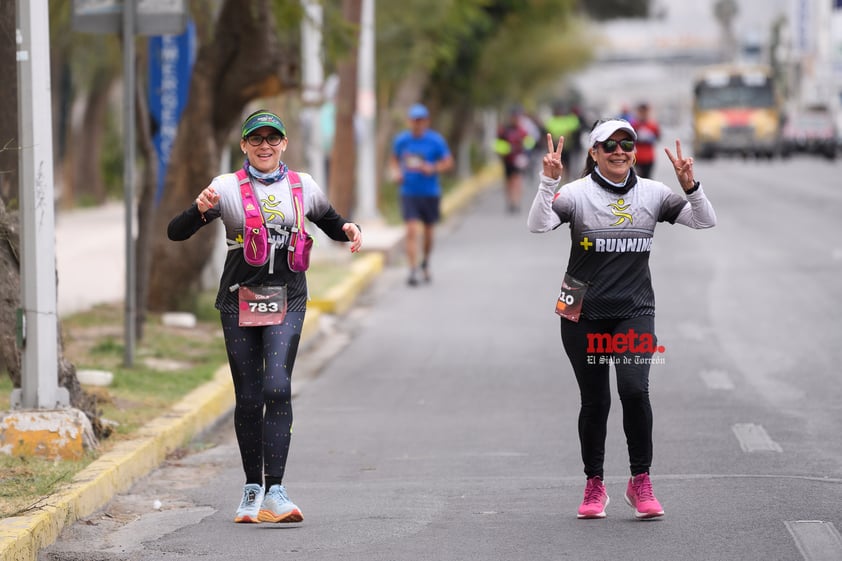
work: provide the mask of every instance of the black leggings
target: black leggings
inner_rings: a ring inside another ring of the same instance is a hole
[[[234,424],[246,482],[263,485],[265,473],[267,488],[270,483],[280,483],[283,477],[289,450],[293,417],[291,401],[291,377],[302,330],[305,312],[288,312],[281,325],[260,327],[239,327],[237,314],[221,314],[221,321],[235,393]]]
[[[634,318],[595,320],[582,319],[577,323],[561,318],[561,333],[563,345],[572,365],[580,389],[581,405],[578,421],[578,429],[585,474],[589,478],[596,476],[603,477],[607,423],[611,401],[609,377],[610,359],[614,361],[618,390],[623,410],[623,425],[628,448],[631,475],[648,472],[652,461],[652,413],[649,396],[649,371],[652,352],[615,352],[611,354],[595,352],[600,347],[594,346],[589,353],[588,334],[629,334],[631,329],[637,334],[650,334],[654,341],[654,316],[642,316]]]

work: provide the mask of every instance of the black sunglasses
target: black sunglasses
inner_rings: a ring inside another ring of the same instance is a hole
[[[276,133],[271,133],[265,136],[257,135],[249,135],[246,139],[248,143],[252,146],[256,147],[261,145],[264,140],[271,146],[276,146],[280,144],[283,138],[283,135]]]
[[[610,139],[597,144],[601,146],[602,150],[607,154],[614,153],[618,145],[625,152],[632,152],[635,148],[635,141],[630,139],[616,140]]]

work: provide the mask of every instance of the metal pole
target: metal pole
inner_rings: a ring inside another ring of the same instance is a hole
[[[357,205],[355,218],[361,221],[381,219],[377,207],[376,139],[375,132],[376,98],[375,93],[375,0],[362,0],[360,44],[358,54],[358,72],[357,115],[359,127],[359,137],[357,156]]]
[[[318,185],[325,189],[327,188],[325,158],[322,136],[320,113],[320,107],[323,100],[322,92],[324,75],[321,52],[323,11],[321,5],[313,0],[302,0],[304,15],[302,22],[302,49],[303,101],[302,120],[307,129],[304,135],[306,142],[305,155],[310,173]]]
[[[125,269],[126,273],[125,286],[125,337],[124,364],[128,367],[133,367],[136,333],[135,255],[134,232],[134,176],[135,152],[135,47],[134,40],[135,30],[136,0],[123,0],[122,21],[123,64],[124,72],[124,123],[124,185],[125,207]]]
[[[23,310],[22,388],[12,393],[12,406],[19,408],[53,408],[70,403],[67,389],[58,387],[57,301],[55,247],[55,226],[49,46],[49,13],[47,0],[17,0],[18,27],[17,40],[20,166],[21,234],[21,299]]]

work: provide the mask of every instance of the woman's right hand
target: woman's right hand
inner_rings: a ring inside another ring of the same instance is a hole
[[[555,148],[551,133],[547,133],[548,153],[544,156],[542,161],[543,165],[543,174],[553,179],[558,179],[562,176],[563,166],[561,162],[561,157],[564,141],[564,137],[560,136],[557,148]]]
[[[195,202],[200,213],[203,214],[216,205],[221,197],[215,191],[212,186],[208,186],[200,193]]]

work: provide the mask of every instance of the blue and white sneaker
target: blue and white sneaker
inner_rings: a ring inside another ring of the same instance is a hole
[[[258,523],[260,507],[264,499],[264,490],[262,485],[256,484],[246,484],[244,488],[242,500],[236,514],[234,521],[236,523]]]
[[[304,519],[300,510],[288,497],[284,485],[275,484],[271,486],[263,499],[262,505],[260,508],[258,517],[259,521],[264,522],[285,523],[300,522]]]

